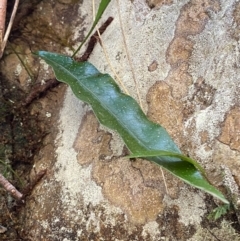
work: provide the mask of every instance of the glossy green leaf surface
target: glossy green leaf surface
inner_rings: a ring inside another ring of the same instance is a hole
[[[36,54],[46,61],[53,69],[58,80],[68,84],[71,88],[74,94],[81,100],[90,104],[94,112],[100,123],[113,130],[119,133],[127,147],[133,155],[137,155],[143,157],[145,156],[147,160],[154,162],[161,166],[185,182],[206,192],[218,198],[228,205],[228,202],[222,194],[214,187],[210,185],[202,173],[202,168],[191,159],[183,158],[180,151],[167,132],[163,127],[149,120],[143,112],[136,101],[131,97],[123,93],[113,79],[107,74],[102,74],[91,64],[87,62],[78,63],[66,56],[48,52],[40,51]]]

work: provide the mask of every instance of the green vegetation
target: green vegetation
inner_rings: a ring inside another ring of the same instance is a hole
[[[59,54],[42,51],[35,53],[53,67],[57,80],[68,84],[71,88],[74,94],[81,100],[90,104],[94,112],[100,123],[117,132],[122,138],[131,153],[130,157],[142,157],[159,165],[167,170],[177,177],[189,184],[206,192],[221,200],[224,204],[230,204],[223,194],[210,184],[205,177],[203,169],[197,162],[183,155],[182,154],[165,129],[161,126],[149,120],[143,112],[138,104],[133,98],[128,95],[124,94],[114,80],[107,74],[100,73],[93,65],[88,62],[76,62],[70,57]],[[71,57],[74,57],[93,30],[110,1],[106,1],[102,0],[96,18],[90,31],[84,41]]]

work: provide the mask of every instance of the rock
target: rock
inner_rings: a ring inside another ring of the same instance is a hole
[[[239,17],[237,13],[240,5],[237,1],[204,0],[182,1],[121,1],[119,10],[116,1],[112,1],[103,16],[102,23],[108,16],[113,16],[114,20],[102,36],[111,64],[130,93],[137,100],[141,99],[143,109],[150,119],[164,126],[181,149],[183,153],[197,159],[205,168],[212,183],[237,204],[239,203],[239,180],[237,159],[239,155],[239,92],[239,70],[238,27]],[[48,169],[47,175],[38,184],[21,212],[20,219],[23,226],[20,235],[29,240],[187,240],[214,240],[214,236],[220,239],[238,241],[239,237],[236,218],[240,216],[236,210],[235,217],[230,215],[220,221],[209,221],[206,216],[216,207],[217,201],[199,190],[194,189],[164,171],[166,186],[160,167],[143,160],[130,161],[123,158],[126,152],[124,145],[118,135],[100,125],[89,107],[75,98],[69,88],[64,94],[64,87],[58,87],[55,93],[49,93],[47,97],[38,101],[41,111],[50,114],[51,132],[46,138],[39,154],[35,156],[35,170]],[[35,50],[39,48],[71,54],[72,48],[76,48],[92,22],[90,1],[62,4],[63,1],[41,1],[20,30],[28,37],[24,30],[29,29],[33,36],[41,36],[33,45]],[[100,71],[114,75],[99,43],[94,50],[90,60]],[[38,22],[37,18],[42,20],[41,27],[55,29],[40,35],[37,25],[30,26],[30,22]],[[47,81],[50,68],[40,61],[41,78]],[[120,13],[131,63],[129,63],[119,21],[118,9]],[[226,165],[225,177],[220,176],[222,170],[221,164]],[[234,188],[228,189],[226,179],[230,180]],[[135,73],[137,86],[134,81],[131,64]],[[139,97],[136,90],[138,86]]]

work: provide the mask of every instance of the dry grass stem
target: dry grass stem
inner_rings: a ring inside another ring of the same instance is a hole
[[[1,43],[0,55],[0,59],[2,57],[7,41],[10,34],[11,30],[16,14],[19,3],[19,0],[15,0],[15,1],[11,17],[3,39]],[[7,2],[6,0],[0,0],[1,3],[6,1]],[[1,12],[1,7],[0,10]],[[5,24],[5,19],[4,22]],[[6,11],[5,12],[6,14]]]
[[[136,78],[135,73],[131,59],[128,49],[125,35],[123,27],[121,15],[120,11],[120,7],[119,0],[117,0],[117,7],[119,19],[121,31],[123,39],[124,46],[126,53],[127,57],[131,70],[133,78],[136,88],[139,104],[142,109],[142,104],[139,91],[138,84]]]
[[[138,98],[140,107],[142,108],[142,104],[139,91],[137,80],[135,74],[135,73],[131,59],[128,49],[125,35],[123,27],[121,15],[120,11],[120,7],[119,0],[117,0],[117,6],[119,18],[120,26],[123,38],[125,50],[127,55],[128,61],[129,62],[133,77],[133,79],[135,83]],[[169,193],[168,191],[167,184],[165,178],[164,173],[162,169],[160,167],[163,179],[167,194]]]
[[[6,12],[7,4],[7,0],[1,0],[0,3],[0,46],[1,46],[3,41],[5,29]]]
[[[102,48],[106,59],[109,66],[115,77],[117,82],[121,87],[124,92],[129,95],[129,93],[125,86],[124,85],[121,79],[118,75],[111,63],[110,59],[105,46],[102,40],[101,35],[99,31],[99,28],[97,31],[99,39],[100,44]],[[92,0],[93,12],[93,22],[95,19],[95,0]]]

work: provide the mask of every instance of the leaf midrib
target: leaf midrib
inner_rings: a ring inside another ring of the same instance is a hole
[[[115,118],[115,119],[123,128],[128,133],[135,139],[133,140],[141,140],[140,145],[147,150],[151,151],[152,149],[145,145],[142,141],[142,140],[137,137],[131,130],[127,128],[127,124],[126,126],[125,123],[120,120],[117,117],[114,113],[109,110],[112,110],[108,108],[107,105],[103,104],[102,103],[101,98],[100,100],[96,94],[89,88],[84,84],[81,82],[82,87],[92,95],[103,108]],[[57,64],[61,69],[78,81],[78,79],[75,75],[62,65],[58,63],[48,59],[48,61],[52,62],[53,64]],[[190,164],[196,168],[196,172],[197,171],[199,170],[195,167],[195,165],[190,162],[188,162],[177,157],[171,157]],[[154,158],[156,158],[160,161],[163,161],[161,157],[157,156]],[[91,77],[85,77],[86,79],[90,78],[94,78],[94,75],[89,76]],[[118,95],[116,96],[119,96],[119,93],[117,93]],[[180,153],[175,153],[177,154],[182,154]],[[175,174],[173,171],[172,173],[175,175]],[[149,123],[151,122],[148,119]],[[150,158],[145,158],[148,159],[152,159]],[[98,73],[100,73],[99,70]],[[174,153],[176,152],[172,152]],[[185,180],[184,178],[183,180]]]
[[[127,129],[127,132],[131,134],[131,135],[135,140],[139,140],[139,138],[129,129],[127,127],[124,122],[120,121],[119,120],[116,116],[117,115],[113,114],[110,110],[112,109],[106,108],[108,107],[104,104],[102,104],[101,100],[94,94],[95,93],[90,90],[92,89],[87,88],[86,85],[82,84],[82,86],[92,94],[98,102],[99,103],[101,103],[102,107],[114,116],[115,120],[120,123],[120,124],[126,132]],[[78,78],[65,68],[61,65],[57,63],[57,66],[58,65],[64,70],[75,79],[78,80]],[[152,150],[146,146],[142,141],[141,139],[141,145],[147,149],[145,150]],[[55,65],[56,63],[56,62],[50,60],[50,62],[54,63]],[[91,76],[91,78],[93,77],[95,76]],[[90,77],[85,77],[88,78]]]

